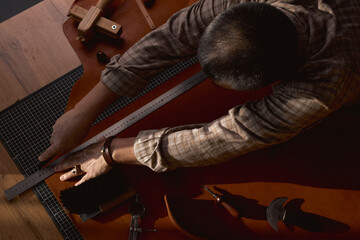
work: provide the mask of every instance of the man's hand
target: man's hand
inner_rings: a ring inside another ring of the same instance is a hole
[[[53,132],[50,141],[51,144],[49,148],[39,156],[39,161],[44,161],[55,154],[63,152],[71,148],[76,146],[78,144],[83,140],[87,133],[90,127],[92,122],[86,118],[84,114],[77,110],[74,109],[67,112],[60,117],[56,122],[53,127]]]
[[[59,164],[54,168],[57,172],[66,170],[72,168],[77,165],[81,166],[80,167],[80,173],[74,173],[71,171],[69,171],[64,174],[60,176],[60,180],[64,181],[83,174],[83,178],[74,185],[77,186],[82,183],[91,179],[99,176],[109,171],[111,168],[106,162],[102,155],[101,150],[102,146],[104,145],[105,139],[101,139],[100,142],[91,145],[82,150],[75,153],[71,155],[66,158]],[[140,164],[137,160],[133,151],[133,146],[136,138],[115,138],[111,143],[110,150],[111,148],[111,154],[115,162],[119,164]]]
[[[111,168],[106,162],[101,153],[101,148],[104,144],[104,140],[99,142],[91,145],[86,148],[71,155],[66,158],[59,164],[55,167],[55,171],[60,172],[58,171],[63,171],[78,165],[80,166],[80,173],[74,173],[70,171],[60,176],[60,180],[63,181],[68,180],[72,178],[81,175],[85,175],[74,185],[76,186],[92,178],[94,178],[103,174],[110,170]]]
[[[43,153],[39,157],[39,161],[44,161],[55,154],[60,153],[74,147],[82,141],[92,124],[100,113],[112,102],[119,97],[118,95],[99,82],[81,101],[77,103],[74,109],[67,112],[59,118],[53,127],[53,132],[50,140],[51,146]]]

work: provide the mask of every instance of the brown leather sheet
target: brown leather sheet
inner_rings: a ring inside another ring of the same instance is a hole
[[[358,108],[346,108],[333,114],[319,125],[285,143],[245,155],[226,163],[214,166],[201,168],[179,169],[168,173],[158,174],[144,167],[120,166],[117,170],[130,180],[146,207],[146,212],[141,223],[142,228],[157,228],[158,232],[143,232],[140,239],[188,239],[191,235],[209,239],[360,239],[360,233],[360,201],[359,152],[358,141],[360,113]],[[176,126],[182,124],[208,122],[227,113],[227,109],[250,100],[258,99],[272,92],[269,88],[257,91],[244,93],[223,89],[214,85],[209,79],[138,122],[120,134],[119,137],[136,136],[139,130]],[[121,44],[99,36],[91,45],[87,47],[76,41],[76,25],[70,20],[64,24],[64,32],[80,58],[85,68],[85,74],[74,87],[69,104],[69,108],[98,81],[100,72],[104,66],[97,63],[95,54],[99,50],[112,54],[125,51],[131,44],[151,29],[138,29],[130,19],[129,11],[138,11],[135,0],[115,1],[116,10],[108,16],[122,25],[124,29]],[[77,215],[69,214],[74,223],[85,239],[127,239],[130,225],[130,216],[127,212],[129,201],[106,213],[101,216],[83,223]],[[200,70],[199,66],[195,65],[135,102],[102,122],[90,131],[89,138],[137,109]],[[286,206],[293,219],[287,225],[280,222],[278,232],[274,231],[264,218],[267,205],[276,197],[289,197]],[[235,219],[220,206],[216,205],[209,194],[202,189],[203,184],[222,193],[240,212],[240,218]],[[46,180],[57,198],[61,190],[72,186],[74,182],[60,183],[58,174]],[[181,4],[177,1],[156,0],[154,7],[150,12],[165,6],[165,13],[171,12],[167,5]],[[183,235],[171,222],[164,201],[165,193],[168,199],[168,207],[177,226],[192,234]],[[139,16],[139,24],[147,27],[146,21]],[[76,4],[88,5],[91,1],[77,1]],[[156,16],[151,15],[157,25]]]

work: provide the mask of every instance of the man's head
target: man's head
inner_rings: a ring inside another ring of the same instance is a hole
[[[214,19],[205,31],[200,41],[198,51],[198,57],[201,65],[205,73],[214,80],[215,83],[221,86],[237,90],[247,90],[260,88],[277,81],[285,78],[294,70],[298,44],[298,38],[296,29],[287,16],[279,10],[274,7],[267,4],[255,3],[244,3],[235,6],[228,9]]]

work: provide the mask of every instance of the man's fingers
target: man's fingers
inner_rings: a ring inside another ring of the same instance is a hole
[[[60,178],[61,181],[65,181],[77,176],[84,174],[83,172],[77,173],[73,172],[73,170],[71,170],[67,172],[66,173],[61,175]]]
[[[79,165],[82,163],[83,157],[83,152],[81,151],[74,153],[62,160],[62,162],[55,166],[54,170],[58,172],[61,171],[74,167],[75,165]]]
[[[56,154],[59,151],[56,145],[52,144],[47,150],[40,155],[38,159],[39,159],[40,162],[44,161]]]
[[[78,186],[83,183],[87,181],[87,174],[85,174],[81,179],[81,180],[76,183],[75,182],[75,186]]]
[[[78,175],[75,174],[71,172],[73,171],[70,171],[66,173],[61,175],[60,178],[61,181],[65,181],[70,179]]]

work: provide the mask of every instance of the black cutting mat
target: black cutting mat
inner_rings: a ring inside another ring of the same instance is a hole
[[[57,119],[63,114],[73,85],[83,75],[83,68],[80,66],[41,89],[1,112],[0,113],[0,139],[6,149],[24,176],[26,177],[32,174],[38,170],[38,157],[43,151],[49,147],[49,141],[52,131],[52,127]],[[82,239],[82,237],[64,211],[46,183],[43,181],[34,187],[34,192],[39,199],[54,222],[58,229],[65,239]],[[99,122],[132,102],[189,67],[197,62],[197,58],[193,57],[168,69],[154,77],[144,91],[134,98],[121,97],[114,103],[107,108],[98,118],[94,124]]]
[[[30,175],[38,170],[38,163],[37,156],[49,146],[49,137],[51,136],[52,126],[58,117],[63,113],[73,84],[80,78],[83,73],[83,68],[80,66],[67,74],[15,104],[0,113],[0,139],[21,172],[26,177]],[[43,181],[34,188],[34,192],[43,205],[58,229],[65,239],[83,239],[82,237],[66,214],[49,188],[46,183]]]

